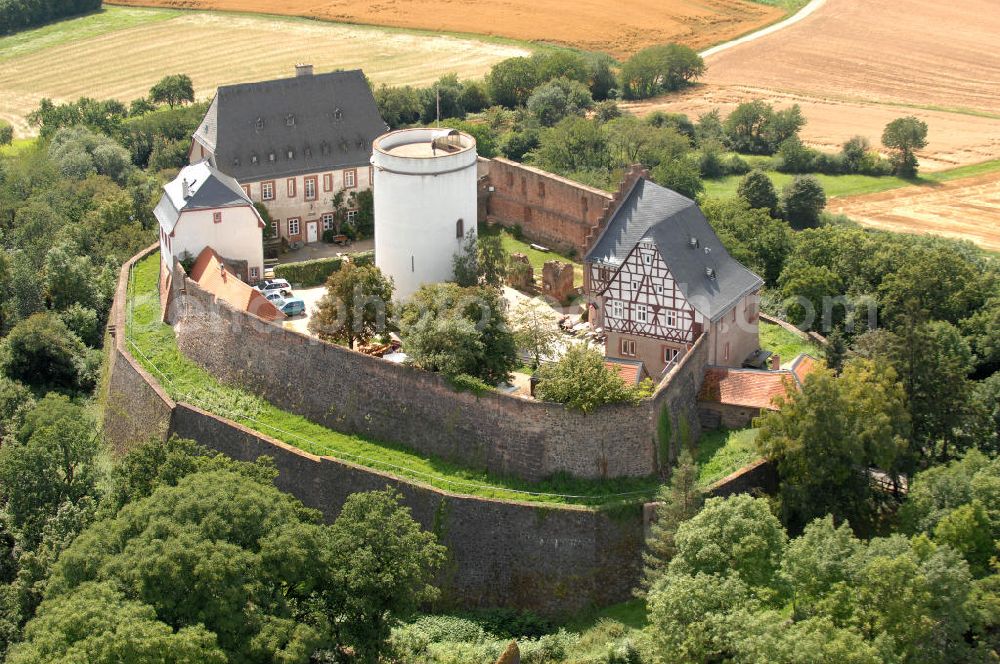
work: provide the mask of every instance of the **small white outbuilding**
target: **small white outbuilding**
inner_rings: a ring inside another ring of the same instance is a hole
[[[451,280],[453,276],[453,257],[462,249],[467,233],[476,233],[477,213],[477,156],[475,139],[468,134],[452,129],[404,129],[383,135],[374,141],[372,162],[373,168],[375,243],[375,263],[385,275],[394,279],[396,298],[406,301],[421,285]]]
[[[253,284],[263,276],[263,220],[244,190],[234,179],[218,171],[205,160],[182,169],[176,179],[164,186],[164,192],[154,212],[160,228],[159,238],[162,262],[167,270],[173,271],[175,258],[181,261],[187,253],[193,259],[198,257],[206,247],[210,247],[236,271],[241,279]]]

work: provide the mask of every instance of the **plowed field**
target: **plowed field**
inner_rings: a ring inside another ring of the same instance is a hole
[[[652,44],[674,41],[699,49],[736,37],[779,19],[784,12],[780,9],[743,0],[634,0],[627,2],[603,0],[505,0],[498,2],[479,0],[376,0],[370,3],[345,0],[115,0],[113,4],[252,12],[303,16],[335,21],[499,36],[519,40],[540,41],[611,53],[617,56],[627,55]]]

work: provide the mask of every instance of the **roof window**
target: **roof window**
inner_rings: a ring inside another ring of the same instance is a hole
[[[287,152],[287,156],[288,160],[294,160],[295,156],[295,154],[294,149],[290,148],[288,148]]]
[[[343,116],[343,110],[338,107],[334,109],[333,115],[333,120],[338,121],[342,120]]]
[[[291,127],[295,126],[295,118],[294,114],[288,114],[286,117],[286,126]]]
[[[251,164],[255,165],[259,163],[259,158],[257,154],[256,153],[252,153],[250,158]]]
[[[276,156],[275,152],[270,152],[269,155],[269,161],[273,163],[274,162],[276,161]]]
[[[256,121],[256,126],[257,130],[261,130],[264,129],[265,125],[264,119],[262,117],[258,117]]]

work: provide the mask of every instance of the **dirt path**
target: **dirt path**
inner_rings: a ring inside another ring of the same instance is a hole
[[[782,108],[798,102],[808,120],[802,138],[819,148],[834,149],[853,135],[862,134],[878,146],[885,123],[897,117],[913,114],[929,124],[929,146],[921,155],[925,172],[988,160],[1000,154],[1000,52],[996,48],[996,35],[1000,33],[1000,16],[994,0],[903,0],[874,4],[869,0],[827,0],[822,6],[783,29],[731,47],[707,57],[708,71],[701,87],[686,94],[628,105],[640,115],[658,109],[697,115],[718,107],[725,113],[740,102],[762,97]]]
[[[989,250],[1000,251],[1000,173],[992,173],[933,185],[907,187],[879,193],[853,197],[831,199],[827,211],[845,215],[866,225],[888,230],[921,234],[932,233],[954,238],[969,239]]]

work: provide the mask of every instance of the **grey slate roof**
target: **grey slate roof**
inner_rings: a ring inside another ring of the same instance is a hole
[[[743,296],[762,285],[763,280],[730,256],[694,201],[645,179],[640,179],[615,212],[603,233],[587,254],[586,261],[619,266],[640,241],[647,240],[655,244],[685,297],[698,312],[715,321]],[[691,238],[698,240],[697,249],[691,246]],[[712,268],[714,276],[708,276],[707,268]]]
[[[220,172],[205,161],[184,167],[176,178],[164,186],[164,192],[154,211],[154,215],[168,234],[172,231],[183,211],[202,209],[213,209],[238,206],[252,205],[252,202],[235,179]],[[189,197],[184,197],[183,184],[187,180]]]
[[[194,137],[214,151],[214,166],[243,182],[270,179],[368,165],[374,139],[388,130],[379,113],[370,88],[361,70],[351,70],[307,75],[269,81],[221,87]]]

